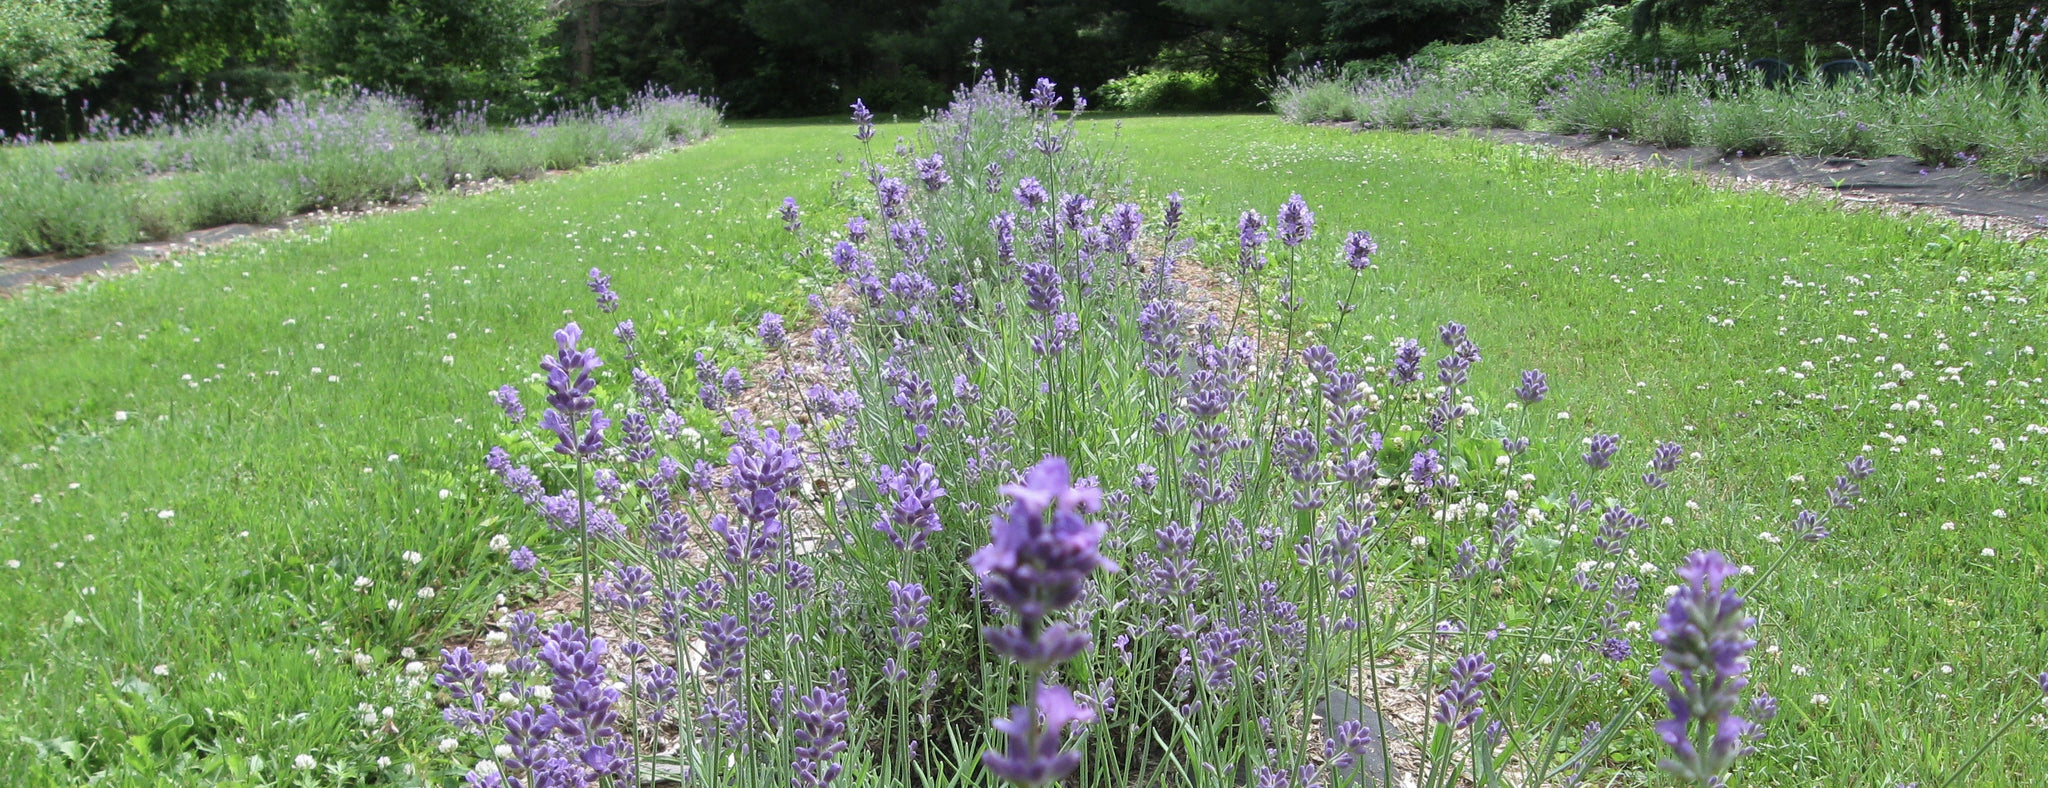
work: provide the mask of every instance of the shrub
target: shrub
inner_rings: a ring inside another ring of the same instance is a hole
[[[46,167],[42,156],[21,156],[0,163],[0,239],[6,240],[8,253],[34,255],[48,254],[77,255],[90,253],[134,240],[138,231],[127,211],[127,202],[119,186],[72,177],[61,165]]]
[[[1211,111],[1233,108],[1221,89],[1215,76],[1206,72],[1175,70],[1142,70],[1105,83],[1099,91],[1106,108],[1142,112]]]

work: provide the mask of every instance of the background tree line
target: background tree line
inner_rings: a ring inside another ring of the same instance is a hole
[[[308,89],[357,85],[414,96],[430,111],[446,112],[484,102],[500,117],[531,114],[562,103],[613,102],[648,86],[715,94],[739,117],[837,114],[857,95],[879,110],[911,114],[938,103],[979,65],[1020,74],[1044,74],[1090,91],[1137,72],[1190,75],[1200,87],[1150,101],[1164,109],[1253,108],[1273,75],[1298,65],[1407,57],[1433,42],[1467,43],[1497,35],[1510,6],[1536,7],[1557,33],[1602,6],[1628,5],[1640,37],[1656,42],[1666,30],[1690,32],[1692,41],[1740,42],[1757,55],[1792,55],[1810,44],[1874,50],[1939,13],[1962,36],[1964,19],[2025,13],[2027,0],[1926,0],[1909,9],[1865,0],[0,0],[0,130],[58,136],[79,131],[88,112],[169,111],[224,100],[267,100]]]

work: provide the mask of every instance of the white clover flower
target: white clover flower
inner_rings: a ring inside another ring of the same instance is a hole
[[[425,667],[420,661],[410,661],[405,664],[403,668],[404,673],[408,675],[420,675],[424,673]]]
[[[374,664],[374,658],[367,653],[361,652],[356,652],[352,658],[352,662],[358,669],[368,669]]]
[[[489,549],[494,552],[502,554],[510,551],[510,545],[509,536],[501,533],[493,536],[489,542]]]
[[[493,748],[493,753],[499,758],[504,759],[512,757],[514,751],[511,745],[507,744],[500,744]]]
[[[309,754],[302,753],[296,756],[293,762],[294,767],[299,770],[310,770],[315,768],[317,764],[316,759]]]
[[[116,411],[113,418],[117,421],[126,421],[130,414],[126,411]]]
[[[170,667],[166,664],[157,664],[152,670],[153,674],[160,677],[166,677],[170,675]]]
[[[1801,665],[1794,665],[1790,667],[1790,671],[1793,675],[1800,676],[1805,676],[1809,675],[1809,669]]]
[[[1982,549],[1981,554],[1983,557],[1990,558],[1996,556],[1995,548],[1987,547]]]
[[[504,644],[508,641],[509,637],[507,633],[502,631],[493,631],[486,634],[484,639],[487,644],[495,646]]]
[[[358,576],[353,582],[353,587],[358,590],[365,590],[370,588],[374,585],[374,581],[366,576]]]
[[[417,565],[421,563],[423,559],[422,555],[415,551],[408,550],[403,553],[401,557],[405,562],[413,565]]]
[[[1426,536],[1417,535],[1410,540],[1411,546],[1416,549],[1421,549],[1427,546],[1428,540]]]
[[[458,740],[452,737],[445,737],[439,741],[437,748],[441,753],[451,753],[460,746]]]
[[[531,693],[535,698],[543,702],[552,700],[553,694],[550,686],[540,685],[532,688]]]
[[[488,760],[480,760],[471,770],[480,776],[490,776],[499,773],[499,767],[494,761]]]
[[[175,511],[171,509],[164,509],[159,511],[157,515],[159,519],[165,520],[169,520],[175,517]]]
[[[436,589],[431,586],[423,586],[416,592],[416,596],[422,600],[433,599],[436,595]]]
[[[391,763],[391,759],[387,756],[380,756],[376,761],[376,766],[380,769],[388,768]]]
[[[1814,705],[1819,706],[1823,706],[1828,705],[1831,699],[1826,694],[1815,694],[1810,698],[1810,702]]]
[[[453,496],[453,492],[444,488],[438,491],[438,498],[441,500],[446,500]]]

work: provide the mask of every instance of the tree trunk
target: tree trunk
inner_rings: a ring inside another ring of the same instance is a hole
[[[574,72],[574,82],[579,85],[587,83],[591,77],[594,67],[593,43],[600,26],[599,5],[597,0],[583,0],[583,17],[578,25],[574,45],[576,57]]]

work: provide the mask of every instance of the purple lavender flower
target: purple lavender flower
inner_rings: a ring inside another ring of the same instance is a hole
[[[1833,484],[1828,490],[1831,505],[1835,508],[1844,509],[1854,509],[1862,493],[1860,486],[1848,475],[1837,475]]]
[[[757,334],[766,350],[780,350],[786,344],[786,334],[783,317],[779,313],[765,312],[760,317]]]
[[[1038,671],[1071,656],[1087,646],[1087,635],[1062,626],[1042,627],[1043,618],[1078,601],[1086,575],[1099,568],[1116,572],[1116,564],[1097,552],[1106,525],[1085,518],[1101,508],[1101,491],[1091,487],[1073,488],[1066,460],[1050,456],[1026,472],[1023,483],[1004,485],[1000,491],[1013,500],[1006,514],[992,517],[992,542],[969,557],[969,564],[982,579],[984,593],[1016,614],[1022,625],[983,630],[993,648]]]
[[[627,319],[618,322],[613,331],[614,337],[624,344],[629,346],[627,356],[629,360],[636,356],[630,347],[638,338],[637,329],[633,320]]]
[[[551,407],[570,417],[579,416],[593,408],[596,402],[589,395],[596,385],[589,372],[603,365],[594,350],[577,349],[583,333],[576,323],[571,322],[554,334],[558,349],[555,355],[541,360],[550,393],[546,399]]]
[[[1051,198],[1049,194],[1035,177],[1028,176],[1020,179],[1013,193],[1014,199],[1027,211],[1035,211],[1048,202]]]
[[[1810,510],[1802,510],[1795,519],[1793,531],[1796,536],[1803,541],[1816,542],[1826,539],[1830,533],[1826,526],[1827,522],[1826,517]]]
[[[1026,307],[1041,313],[1050,314],[1058,310],[1064,302],[1063,278],[1054,266],[1044,263],[1029,263],[1022,267],[1021,278],[1027,289]]]
[[[1404,340],[1397,348],[1395,358],[1389,373],[1390,380],[1394,386],[1404,386],[1421,380],[1420,365],[1424,355],[1424,351],[1420,343],[1413,340]]]
[[[1651,682],[1664,690],[1672,718],[1658,722],[1655,729],[1674,755],[1660,761],[1659,766],[1687,781],[1705,785],[1715,783],[1747,749],[1742,742],[1756,734],[1754,724],[1734,714],[1741,690],[1748,684],[1746,654],[1756,643],[1744,636],[1754,620],[1742,615],[1743,599],[1723,585],[1738,569],[1717,552],[1701,551],[1691,554],[1675,572],[1685,582],[1673,596],[1651,639],[1663,646],[1663,659],[1650,676]]]
[[[1548,391],[1546,375],[1540,370],[1536,369],[1523,371],[1520,384],[1514,391],[1516,397],[1526,405],[1532,405],[1543,401]]]
[[[795,197],[785,197],[780,208],[779,214],[787,231],[794,234],[801,230],[802,225],[801,218],[801,212]]]
[[[611,289],[610,278],[597,268],[592,268],[589,273],[588,287],[595,296],[597,304],[603,313],[611,313],[616,309],[619,302],[619,296]]]
[[[902,583],[892,580],[887,582],[891,603],[892,636],[900,649],[907,651],[916,649],[924,639],[923,630],[929,624],[928,609],[931,599],[926,593],[922,584],[914,583]]]
[[[1277,218],[1282,243],[1289,247],[1297,246],[1312,237],[1314,226],[1314,214],[1308,207],[1302,195],[1294,193],[1278,211]]]
[[[1239,248],[1238,265],[1240,273],[1249,274],[1263,269],[1265,261],[1264,256],[1260,249],[1268,239],[1268,232],[1264,229],[1265,223],[1264,217],[1255,210],[1246,210],[1241,214],[1239,224]]]
[[[917,176],[928,192],[938,192],[951,182],[951,176],[946,172],[943,154],[935,153],[927,158],[916,160],[915,165]]]
[[[1652,469],[1659,474],[1671,473],[1676,469],[1683,456],[1683,446],[1677,442],[1667,441],[1659,444],[1654,453],[1651,462]]]
[[[1062,194],[1059,199],[1059,212],[1061,220],[1068,231],[1079,231],[1087,222],[1087,213],[1094,208],[1094,201],[1084,194]]]
[[[1440,453],[1435,449],[1426,449],[1417,453],[1411,458],[1410,477],[1413,484],[1422,487],[1438,486],[1444,481],[1441,477],[1444,469]]]
[[[1353,231],[1347,235],[1343,247],[1343,256],[1348,267],[1355,271],[1360,271],[1376,267],[1370,258],[1378,252],[1378,245],[1368,231]]]
[[[1049,111],[1056,107],[1059,101],[1059,97],[1056,91],[1056,83],[1046,77],[1039,77],[1030,91],[1029,105],[1033,108],[1040,111]]]
[[[882,533],[899,549],[915,551],[925,549],[930,535],[943,530],[936,506],[938,499],[946,495],[946,490],[940,486],[935,468],[928,462],[914,460],[898,472],[884,465],[880,471],[880,487],[894,500],[887,515],[873,524],[874,529]]]
[[[1611,459],[1618,449],[1620,436],[1615,434],[1596,434],[1590,439],[1588,452],[1582,455],[1582,459],[1588,467],[1596,471],[1607,469],[1611,464]]]
[[[865,143],[872,139],[875,133],[873,122],[873,114],[864,104],[861,100],[857,99],[851,106],[852,112],[852,119],[857,125],[856,138],[861,142]]]
[[[538,560],[537,556],[527,546],[521,546],[512,550],[508,557],[508,564],[516,572],[525,572],[532,571],[537,564]]]
[[[901,181],[894,178],[884,178],[875,185],[877,204],[884,217],[890,219],[900,218],[909,194],[908,189]]]
[[[1875,472],[1875,464],[1863,455],[1858,455],[1845,464],[1846,471],[1851,479],[1859,481],[1867,478]]]
[[[520,399],[517,388],[508,384],[500,387],[495,393],[493,397],[494,402],[502,408],[508,420],[513,423],[522,422],[526,415],[526,410]]]
[[[836,780],[844,767],[835,760],[847,747],[845,737],[848,718],[845,669],[836,669],[830,674],[831,686],[817,688],[799,698],[793,716],[797,723],[794,737],[793,788],[824,788]]]
[[[1059,781],[1079,766],[1079,752],[1062,750],[1063,730],[1071,723],[1093,721],[1094,712],[1077,704],[1067,688],[1039,683],[1035,687],[1031,705],[1012,705],[1010,718],[994,721],[994,728],[1005,736],[1004,753],[985,752],[982,759],[985,767],[998,778],[1022,786],[1040,786]]]
[[[1433,718],[1437,723],[1452,726],[1452,730],[1464,730],[1477,721],[1483,712],[1484,696],[1479,687],[1491,678],[1494,668],[1484,652],[1464,656],[1454,662],[1450,668],[1447,686],[1436,695]]]

